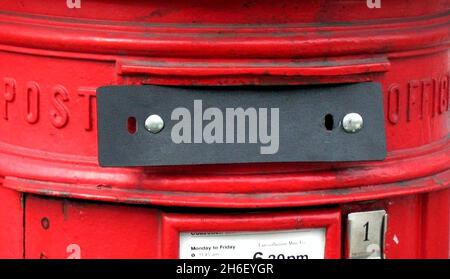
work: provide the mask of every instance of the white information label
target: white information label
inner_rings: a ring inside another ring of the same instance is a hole
[[[180,249],[179,254],[181,259],[252,259],[256,258],[267,259],[323,259],[325,251],[325,227],[318,229],[309,229],[282,231],[254,232],[186,232],[180,233]]]

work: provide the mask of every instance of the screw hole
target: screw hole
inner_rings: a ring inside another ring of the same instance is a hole
[[[46,230],[48,229],[50,225],[49,223],[49,219],[45,217],[41,219],[41,223],[42,227]]]
[[[137,121],[135,117],[129,117],[127,120],[127,129],[129,134],[135,134],[137,130]]]
[[[332,114],[327,114],[326,116],[325,114],[324,123],[325,127],[327,131],[332,131],[334,127],[334,118]]]

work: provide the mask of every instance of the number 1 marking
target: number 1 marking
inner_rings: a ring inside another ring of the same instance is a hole
[[[369,227],[369,222],[365,222],[367,223],[363,226],[365,229],[365,236],[364,241],[369,241],[368,237]]]

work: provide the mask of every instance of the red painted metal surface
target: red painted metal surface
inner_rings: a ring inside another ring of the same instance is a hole
[[[390,214],[386,251],[387,257],[449,257],[450,118],[449,107],[449,90],[450,0],[414,1],[383,0],[381,9],[369,9],[364,1],[242,1],[238,0],[222,1],[83,1],[80,9],[69,9],[64,1],[50,0],[46,2],[5,0],[0,3],[0,222],[0,257],[13,257],[67,257],[67,243],[74,239],[80,242],[85,257],[161,257],[161,217],[172,206],[185,207],[174,211],[188,219],[193,206],[208,214],[212,207],[226,211],[234,208],[246,212],[257,209],[283,208],[288,211],[321,206],[341,208],[344,219],[348,208],[355,210],[372,206],[372,201]],[[358,82],[380,81],[383,90],[388,158],[381,162],[335,163],[320,164],[293,163],[137,168],[100,168],[97,162],[97,146],[95,89],[100,86],[119,84],[200,85],[303,85]],[[126,240],[132,249],[128,250],[119,244],[120,235],[134,235]],[[71,218],[65,220],[61,212],[67,202]],[[43,231],[41,221],[44,217],[50,220],[51,228]],[[95,224],[97,220],[108,234],[100,234]],[[42,199],[33,195],[53,196],[61,200]],[[97,202],[82,204],[71,199],[83,199]],[[142,204],[143,208],[120,204]],[[98,236],[88,239],[95,229]],[[126,229],[119,226],[121,222],[128,224]],[[102,241],[110,235],[111,241]]]
[[[27,197],[24,220],[25,224],[25,258],[66,258],[70,259],[83,258],[157,258],[159,254],[158,245],[160,239],[159,230],[159,212],[153,209],[138,207],[98,204],[86,202],[77,202],[66,200],[45,199],[32,196]]]
[[[259,212],[244,210],[231,213],[222,212],[216,213],[196,212],[188,209],[180,210],[152,209],[134,205],[118,205],[31,196],[27,197],[25,220],[26,224],[25,239],[25,258],[178,258],[179,232],[188,231],[252,231],[323,227],[328,228],[327,232],[326,257],[331,258],[345,257],[345,252],[340,248],[347,244],[345,240],[341,241],[341,236],[345,234],[345,223],[347,213],[383,209],[388,213],[388,229],[386,235],[386,258],[448,258],[450,246],[450,215],[443,208],[448,208],[450,200],[450,189],[434,192],[390,199],[344,204],[325,209],[297,208],[293,210],[270,212]],[[15,231],[3,235],[3,240],[17,235]],[[9,216],[7,220],[16,220],[22,222],[21,216]],[[17,238],[17,246],[22,246],[22,238]],[[2,257],[15,257],[11,254],[2,254]],[[11,243],[5,247],[17,247]],[[15,226],[19,231],[22,226]]]
[[[23,257],[24,231],[24,224],[23,220],[24,212],[23,208],[24,206],[23,194],[19,192],[1,187],[0,188],[0,203],[1,207],[0,214],[0,259],[13,258],[15,259]]]

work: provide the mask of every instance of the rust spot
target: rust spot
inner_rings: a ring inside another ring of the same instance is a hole
[[[160,18],[164,17],[173,12],[174,12],[174,10],[170,8],[158,8],[154,10],[149,14],[141,17],[138,17],[134,20],[139,21],[147,21],[156,18]]]
[[[441,186],[445,186],[446,182],[446,181],[436,176],[433,176],[433,179],[435,183]]]
[[[330,193],[332,193],[334,195],[339,195],[337,196],[344,195],[348,195],[352,193],[357,191],[356,189],[360,190],[360,187],[355,187],[351,188],[347,187],[345,188],[341,188],[331,189],[327,191],[322,191],[325,192],[325,196],[327,192]]]
[[[111,188],[112,190],[112,186],[108,185],[100,184],[95,187],[99,190],[106,189],[110,190]]]
[[[411,186],[411,182],[408,180],[399,180],[401,181],[397,181],[396,180],[395,185],[401,187],[406,187]]]
[[[38,258],[43,259],[48,259],[48,258],[44,252],[41,252],[40,255],[40,257]]]
[[[56,196],[65,198],[69,198],[73,195],[69,192],[61,191],[62,192],[58,192],[57,191]]]
[[[150,199],[146,198],[128,198],[124,199],[125,202],[135,204],[149,204],[151,203]]]
[[[37,194],[41,195],[50,196],[54,193],[50,190],[44,189],[38,189],[37,192]]]
[[[41,219],[41,223],[42,227],[46,230],[49,229],[50,223],[49,224],[49,219],[46,217],[45,217]]]

